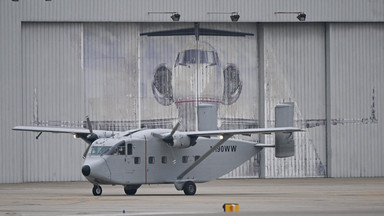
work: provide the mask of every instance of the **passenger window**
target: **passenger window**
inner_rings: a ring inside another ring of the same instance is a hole
[[[133,151],[133,145],[132,144],[128,144],[127,147],[127,153],[128,155],[132,155]]]
[[[140,157],[135,157],[134,160],[135,165],[136,164],[140,164],[140,159],[141,161]]]
[[[167,156],[162,156],[162,162],[163,164],[167,164]]]
[[[188,156],[183,156],[182,159],[182,163],[187,163],[188,161]]]
[[[197,155],[194,157],[195,161],[197,161],[200,157],[201,156]]]
[[[154,156],[150,156],[148,160],[149,164],[154,164],[155,162],[155,157]]]

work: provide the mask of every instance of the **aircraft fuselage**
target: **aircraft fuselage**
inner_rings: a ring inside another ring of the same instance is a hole
[[[142,130],[128,136],[124,136],[113,138],[102,138],[97,140],[93,143],[84,163],[82,171],[85,177],[92,183],[96,185],[102,184],[123,185],[160,184],[191,180],[196,183],[205,182],[215,179],[229,172],[248,160],[258,152],[262,148],[255,147],[255,143],[241,140],[230,139],[218,148],[202,162],[189,172],[182,179],[178,179],[178,176],[215,145],[220,139],[216,137],[207,138],[199,137],[195,145],[187,148],[179,148],[169,146],[152,135],[153,130]],[[162,133],[169,133],[171,130],[163,130]],[[155,131],[159,134],[159,129]]]

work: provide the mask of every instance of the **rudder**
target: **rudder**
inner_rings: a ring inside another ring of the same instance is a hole
[[[293,132],[289,133],[279,132],[275,134],[275,157],[280,158],[290,157],[295,155],[295,143],[293,137]],[[290,102],[286,103],[284,103],[276,105],[275,110],[275,127],[293,127],[294,121],[294,103]]]

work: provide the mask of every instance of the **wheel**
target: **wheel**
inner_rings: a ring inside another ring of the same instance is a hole
[[[185,183],[183,187],[183,188],[185,195],[194,195],[196,192],[196,186],[194,182],[190,181],[189,181]]]
[[[124,190],[126,194],[127,195],[135,195],[137,191],[137,189],[142,185],[126,185],[125,187],[124,185]]]
[[[137,189],[128,189],[124,188],[124,190],[127,196],[128,195],[135,195],[137,191]]]
[[[102,190],[101,186],[97,185],[94,185],[93,190],[92,191],[94,196],[100,196],[102,194]]]
[[[128,190],[124,188],[124,190],[127,196],[128,195],[135,195],[137,191],[137,189],[128,189]]]

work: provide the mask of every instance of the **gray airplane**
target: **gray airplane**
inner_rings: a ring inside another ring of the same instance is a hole
[[[216,179],[234,169],[249,159],[265,147],[275,147],[276,157],[289,157],[294,155],[294,144],[293,133],[302,130],[293,126],[293,102],[276,105],[276,128],[263,128],[183,132],[177,131],[179,123],[172,129],[139,129],[120,132],[97,130],[92,130],[91,123],[87,117],[88,129],[82,128],[75,129],[69,128],[44,127],[34,126],[16,126],[12,130],[39,132],[40,134],[44,132],[61,133],[68,133],[82,139],[89,144],[83,155],[85,160],[81,170],[86,179],[94,185],[92,193],[96,196],[102,195],[102,189],[100,185],[123,185],[126,195],[134,195],[142,184],[174,184],[177,190],[183,190],[186,195],[193,195],[197,192],[195,183],[201,183]],[[275,133],[275,145],[270,145],[230,138],[235,135],[248,135],[255,134],[266,134]]]

